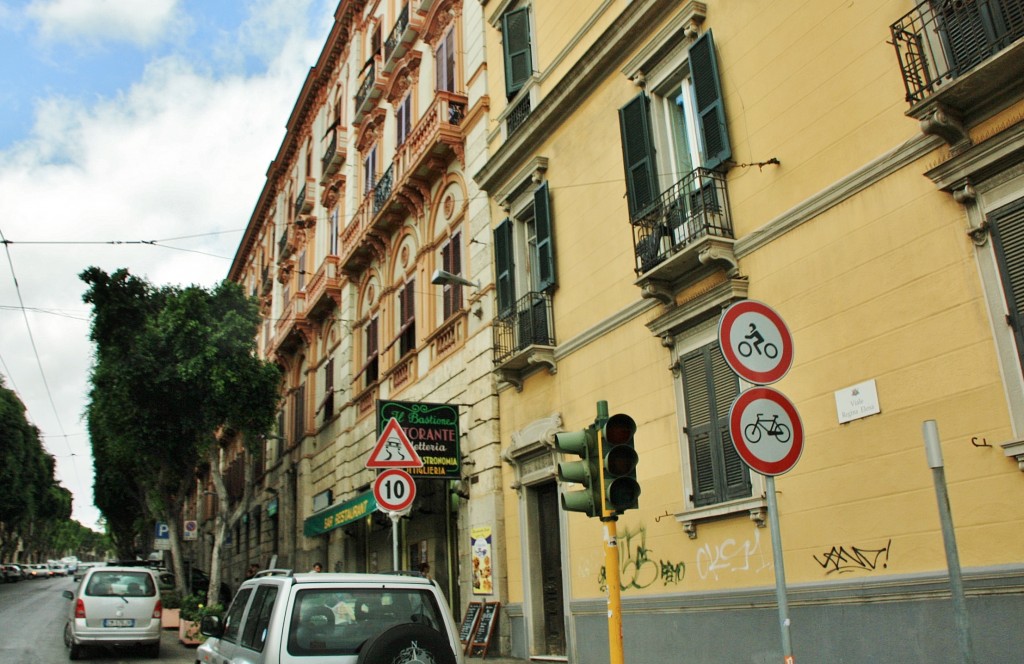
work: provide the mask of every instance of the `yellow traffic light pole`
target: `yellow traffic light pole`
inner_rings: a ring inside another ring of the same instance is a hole
[[[622,627],[621,594],[619,553],[617,543],[617,516],[615,512],[606,508],[606,498],[604,488],[604,464],[602,461],[599,465],[599,479],[601,490],[601,520],[604,525],[604,537],[606,581],[608,588],[608,621],[610,664],[624,664],[624,657]],[[598,429],[597,448],[599,459],[603,460],[604,454],[603,450],[604,436],[602,422]],[[598,405],[598,417],[607,420],[607,403],[602,401]]]

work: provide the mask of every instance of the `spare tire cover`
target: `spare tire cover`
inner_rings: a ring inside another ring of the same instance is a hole
[[[456,664],[456,659],[449,642],[444,634],[430,627],[414,623],[408,623],[389,628],[367,643],[362,649],[356,664]]]

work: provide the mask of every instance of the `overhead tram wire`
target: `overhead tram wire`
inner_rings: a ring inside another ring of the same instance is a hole
[[[28,317],[13,264],[13,260],[10,254],[10,243],[3,234],[0,228],[0,242],[4,247],[5,252],[15,290],[25,323],[27,332],[36,362],[39,369],[41,378],[61,436],[63,438],[69,454],[74,457],[74,451],[72,450],[57,409],[50,386],[45,373]],[[77,486],[82,486],[76,462],[72,457],[72,466]],[[26,412],[28,407],[26,403]]]

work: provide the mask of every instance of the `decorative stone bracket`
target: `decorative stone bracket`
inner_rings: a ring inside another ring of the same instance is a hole
[[[1018,468],[1024,473],[1024,440],[1019,441],[1014,441],[1002,444],[1001,446],[1004,450],[1005,455],[1008,457],[1014,457],[1018,464]]]

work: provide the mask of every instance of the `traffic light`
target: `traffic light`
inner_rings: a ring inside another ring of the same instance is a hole
[[[561,480],[580,484],[584,488],[563,493],[561,497],[562,508],[567,511],[584,512],[588,517],[601,516],[601,490],[599,456],[597,449],[598,433],[593,425],[579,431],[555,433],[555,446],[559,451],[579,456],[579,461],[558,461],[558,475]]]
[[[634,435],[637,427],[633,418],[625,414],[614,414],[602,426],[603,478],[602,509],[606,512],[622,513],[628,509],[637,509],[641,489],[636,477],[636,467],[639,459],[634,447]]]

